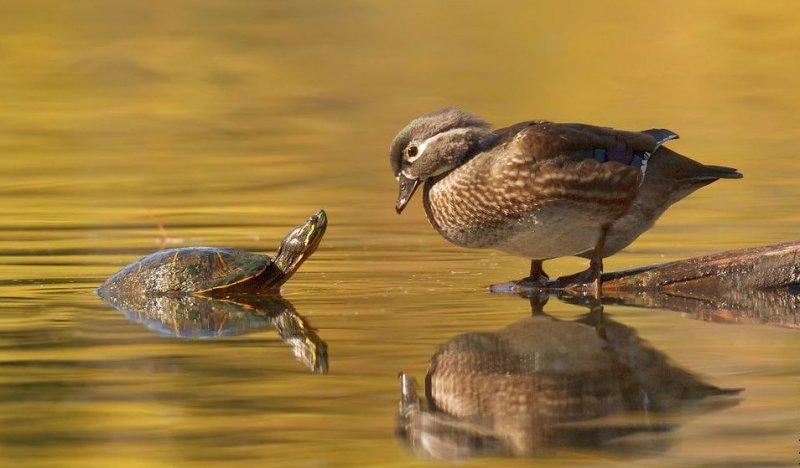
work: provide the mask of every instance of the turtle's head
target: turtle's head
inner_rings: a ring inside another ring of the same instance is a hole
[[[324,210],[319,210],[316,214],[312,215],[305,223],[294,228],[287,234],[281,243],[275,256],[274,261],[277,267],[286,274],[284,281],[290,277],[309,256],[315,252],[325,232],[327,225],[327,216]]]

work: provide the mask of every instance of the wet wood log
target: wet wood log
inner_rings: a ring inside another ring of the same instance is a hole
[[[718,253],[654,266],[608,273],[603,275],[602,302],[630,306],[676,310],[699,320],[724,323],[759,324],[791,328],[800,328],[800,242],[796,241],[773,245]]]
[[[663,264],[603,274],[603,295],[616,291],[656,291],[673,295],[690,297],[697,294],[703,295],[713,291],[735,290],[742,291],[785,289],[800,288],[800,240],[767,246],[729,251]]]
[[[666,309],[678,311],[700,320],[727,323],[755,323],[790,328],[800,328],[800,240],[773,245],[729,251],[667,263],[603,274],[602,291],[598,299],[604,304],[614,304],[638,307]],[[497,292],[513,292],[530,298],[554,295],[567,302],[581,303],[592,293],[578,288],[561,289],[558,281],[552,281],[544,286],[520,291],[514,282],[496,286],[491,289]]]

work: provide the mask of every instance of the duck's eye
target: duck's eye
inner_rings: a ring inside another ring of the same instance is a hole
[[[418,153],[418,149],[417,146],[411,145],[413,146],[409,146],[406,150],[406,156],[407,158],[411,158],[415,157]]]

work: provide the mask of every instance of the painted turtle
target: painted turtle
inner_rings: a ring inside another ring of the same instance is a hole
[[[278,291],[281,285],[291,277],[302,263],[316,250],[326,229],[327,217],[324,211],[320,210],[303,224],[292,229],[281,242],[274,259],[264,255],[228,248],[194,247],[163,250],[150,255],[128,265],[105,281],[97,291],[102,298],[114,297],[121,298],[139,295],[167,295],[196,294],[215,297],[228,297],[238,295],[251,295]]]

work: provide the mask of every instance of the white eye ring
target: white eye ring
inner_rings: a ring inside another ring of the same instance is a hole
[[[442,135],[440,134],[432,136],[419,144],[412,144],[408,146],[404,152],[404,155],[407,162],[412,163],[421,157],[425,151],[430,142],[440,137]],[[415,151],[414,155],[410,154],[410,150],[413,148]]]
[[[420,152],[418,147],[415,145],[409,145],[406,149],[404,153],[405,153],[405,157],[407,161],[412,162],[416,160],[419,156]]]

